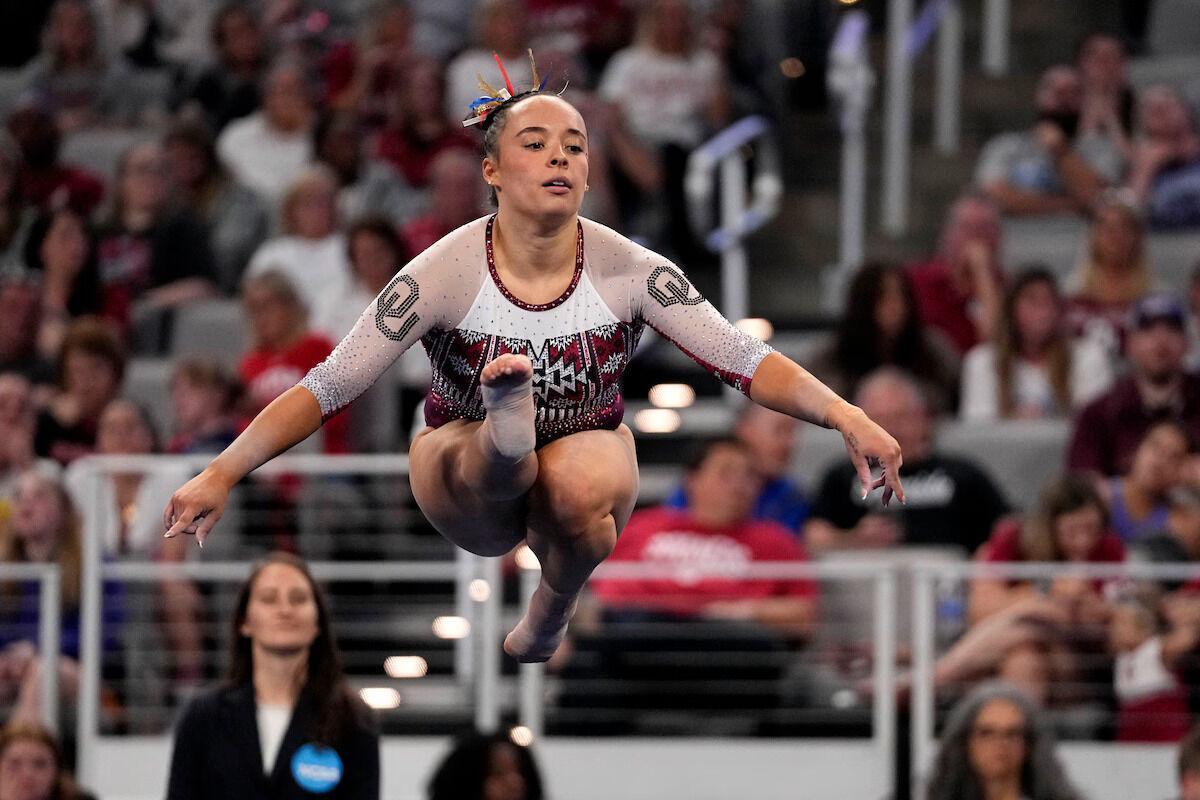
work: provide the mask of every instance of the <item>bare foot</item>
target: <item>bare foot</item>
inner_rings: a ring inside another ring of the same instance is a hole
[[[504,458],[518,461],[533,452],[536,443],[535,408],[532,392],[533,368],[530,358],[519,354],[503,354],[485,366],[480,377],[483,404],[486,410],[484,428],[493,447]]]
[[[505,652],[521,663],[543,662],[549,660],[556,652],[564,640],[568,624],[578,603],[578,595],[567,596],[554,591],[542,580],[530,601],[529,607],[520,622],[506,637],[503,645]]]

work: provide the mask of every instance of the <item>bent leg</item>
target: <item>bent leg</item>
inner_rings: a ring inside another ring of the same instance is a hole
[[[530,493],[527,522],[527,542],[542,564],[542,578],[523,619],[505,640],[505,651],[520,661],[544,661],[552,656],[563,639],[579,593],[593,570],[612,550],[633,509],[638,493],[638,473],[633,435],[624,424],[616,431],[588,431],[558,439],[538,451],[539,473]]]

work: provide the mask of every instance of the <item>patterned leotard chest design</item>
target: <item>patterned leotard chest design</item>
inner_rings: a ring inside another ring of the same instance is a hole
[[[418,256],[389,283],[331,355],[301,382],[319,400],[324,418],[337,413],[363,391],[407,348],[420,339],[431,361],[433,378],[426,404],[426,423],[435,428],[454,419],[483,420],[485,413],[478,379],[484,366],[502,353],[522,353],[533,361],[538,446],[568,434],[591,429],[615,429],[623,420],[622,376],[647,323],[724,381],[748,394],[754,370],[772,348],[732,325],[693,289],[680,270],[664,258],[589,220],[579,222],[574,273],[566,290],[556,300],[538,305],[527,304],[508,291],[496,269],[492,251],[493,216],[464,225]]]

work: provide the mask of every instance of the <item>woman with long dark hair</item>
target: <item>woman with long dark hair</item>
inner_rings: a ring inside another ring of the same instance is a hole
[[[489,734],[473,732],[457,737],[452,749],[439,764],[428,784],[428,800],[542,800],[544,796],[542,781],[530,748],[515,743],[506,731]]]
[[[1077,800],[1081,797],[1069,781],[1055,752],[1053,740],[1041,724],[1036,707],[1022,692],[1002,682],[981,685],[961,701],[951,713],[943,732],[941,746],[927,794],[927,800]]]
[[[231,659],[226,685],[191,702],[177,728],[167,796],[172,800],[284,799],[309,797],[315,792],[333,800],[359,800],[379,797],[379,742],[365,706],[348,689],[332,630],[327,602],[301,558],[276,552],[256,567],[238,594],[231,632]]]

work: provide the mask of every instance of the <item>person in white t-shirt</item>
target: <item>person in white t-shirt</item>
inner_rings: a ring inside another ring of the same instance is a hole
[[[1084,338],[1072,340],[1065,328],[1064,303],[1053,274],[1041,267],[1033,267],[1018,275],[1008,290],[993,338],[969,351],[963,363],[960,414],[966,420],[1037,419],[1066,417],[1106,390],[1113,380],[1113,369],[1105,349],[1097,342]]]

